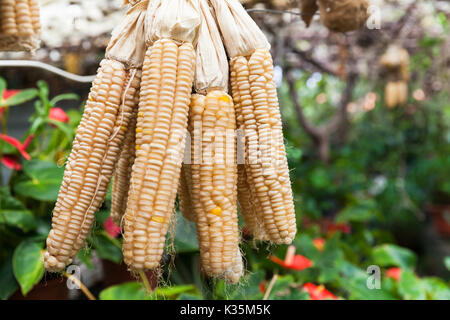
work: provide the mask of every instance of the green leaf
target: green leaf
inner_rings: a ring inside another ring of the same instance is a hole
[[[71,141],[73,138],[75,133],[73,129],[71,127],[64,123],[59,121],[56,121],[52,119],[47,119],[46,121],[50,124],[52,124],[58,128],[61,132],[63,132],[67,139]]]
[[[307,300],[309,297],[307,293],[303,292],[298,289],[291,288],[291,286],[294,282],[293,276],[279,276],[276,280],[268,297],[269,300]]]
[[[349,294],[349,299],[354,300],[395,300],[399,298],[392,292],[391,279],[389,278],[381,280],[381,289],[369,289],[367,282],[371,275],[364,270],[353,264],[343,260],[337,267],[340,271],[340,276],[338,279],[339,287],[348,292]]]
[[[141,283],[135,282],[128,282],[118,285],[112,286],[100,292],[99,298],[102,300],[148,300],[151,298],[146,294],[145,290]]]
[[[11,195],[9,190],[8,187],[0,187],[0,208],[3,209],[13,209],[22,210],[26,209],[24,205],[17,199],[12,196]]]
[[[78,252],[77,257],[82,263],[84,263],[89,269],[93,269],[94,267],[94,266],[91,259],[91,250],[86,248],[83,248]]]
[[[107,235],[103,233],[97,233],[94,239],[91,241],[94,247],[98,254],[101,258],[109,260],[116,263],[120,263],[122,260],[122,251],[119,244]]]
[[[100,209],[95,215],[96,224],[99,226],[102,226],[105,221],[110,217],[110,210],[102,209]]]
[[[25,210],[11,210],[5,209],[7,210],[0,210],[0,224],[3,223],[12,226],[17,227],[23,231],[28,232],[35,229],[37,225],[36,221],[31,211]]]
[[[13,268],[14,274],[21,287],[22,294],[25,295],[40,281],[44,273],[43,254],[41,245],[34,242],[24,241],[14,250],[13,261]]]
[[[63,176],[64,171],[64,167],[58,167],[55,163],[38,160],[25,161],[23,168],[24,172],[32,179],[28,180],[21,180],[14,185],[14,189],[18,194],[35,199],[45,201],[56,201]]]
[[[38,91],[35,89],[24,89],[26,90],[22,90],[5,101],[4,105],[9,106],[13,106],[21,104],[32,99],[38,95]]]
[[[450,256],[448,256],[444,258],[444,265],[446,266],[447,270],[449,270],[450,272]]]
[[[191,292],[196,290],[195,286],[191,284],[187,285],[183,285],[170,287],[164,287],[156,288],[154,292],[150,295],[151,299],[173,299],[177,297],[179,295],[183,293]]]
[[[63,100],[79,100],[79,96],[77,94],[71,93],[67,93],[65,94],[61,94],[57,96],[52,99],[51,99],[50,103],[53,107],[54,106],[59,102]]]
[[[230,295],[230,299],[237,300],[241,300],[252,299],[250,300],[260,299],[263,297],[263,293],[260,292],[259,288],[260,284],[264,281],[264,273],[262,270],[258,270],[245,278],[241,280],[242,284],[239,284],[239,286],[234,293]]]
[[[337,215],[335,220],[337,223],[356,222],[364,222],[368,221],[373,218],[377,215],[376,209],[376,205],[375,201],[371,200],[367,200],[359,201],[355,204],[350,205],[346,207]]]
[[[202,300],[202,297],[200,296],[188,293],[182,293],[178,296],[177,300]]]
[[[7,84],[5,80],[4,79],[0,77],[0,97],[3,97],[3,93],[6,88],[7,88]]]
[[[37,82],[37,86],[39,90],[39,95],[44,104],[48,106],[46,107],[50,107],[50,105],[48,103],[48,99],[49,91],[48,86],[46,82],[42,80],[40,80]]]
[[[408,271],[404,270],[401,274],[399,283],[398,288],[399,292],[405,300],[424,300],[427,298],[426,293],[426,288],[422,282],[412,271]]]
[[[406,269],[411,269],[415,266],[417,258],[415,254],[411,250],[394,245],[390,244],[384,244],[374,248],[372,252],[372,257],[374,261],[374,264],[384,267],[391,266],[397,266]]]
[[[182,217],[180,213],[177,210],[177,217],[174,242],[175,251],[178,253],[183,253],[194,252],[198,251],[198,244],[196,234],[195,224],[189,221]],[[171,241],[169,238],[167,241]]]
[[[437,300],[450,300],[450,290],[449,286],[446,282],[441,279],[434,277],[428,277],[422,279],[423,286],[424,286],[427,293],[427,297],[430,299]]]
[[[9,298],[17,289],[18,288],[18,284],[14,276],[13,269],[12,258],[8,258],[0,267],[0,298],[1,300],[5,300]]]

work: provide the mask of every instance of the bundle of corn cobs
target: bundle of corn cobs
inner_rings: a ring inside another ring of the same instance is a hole
[[[224,278],[231,282],[238,282],[243,272],[237,209],[238,205],[243,219],[257,240],[266,240],[278,244],[290,244],[296,233],[296,222],[290,181],[269,44],[262,32],[237,0],[152,0],[148,1],[128,1],[131,6],[121,24],[115,29],[93,85],[67,162],[63,181],[53,214],[52,227],[47,240],[45,266],[48,271],[60,271],[69,264],[83,245],[94,220],[94,214],[101,206],[113,175],[111,218],[123,227],[123,257],[130,270],[141,271],[158,267],[163,253],[166,234],[173,215],[177,190],[182,215],[196,224],[203,271],[209,276]]]
[[[319,10],[320,12],[320,17],[321,21],[329,30],[337,32],[345,32],[358,29],[364,25],[369,16],[367,11],[369,7],[369,0],[302,0],[300,5],[303,20],[308,27],[315,13]]]
[[[408,83],[410,75],[409,68],[409,55],[407,50],[396,45],[390,45],[385,53],[380,59],[380,63],[386,73],[387,83],[385,87],[385,103],[388,108],[392,108],[406,103],[408,96]]]
[[[39,36],[41,28],[40,23],[40,17],[38,0],[0,0],[0,51],[34,51],[39,47],[40,43]]]

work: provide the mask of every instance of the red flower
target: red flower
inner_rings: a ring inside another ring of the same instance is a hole
[[[265,281],[261,282],[259,285],[259,289],[260,293],[265,293],[266,289],[266,285]]]
[[[66,123],[69,121],[69,117],[67,115],[64,110],[58,107],[53,107],[55,108],[51,108],[49,114],[49,119],[60,122]]]
[[[14,90],[4,90],[3,93],[0,105],[0,114],[1,116],[5,109],[5,108],[6,107],[2,106],[6,101],[7,100],[16,94],[20,92],[20,90],[16,90],[12,89]]]
[[[29,154],[25,151],[26,148],[29,144],[31,140],[29,140],[30,138],[29,136],[23,145],[21,142],[14,138],[4,134],[0,134],[0,138],[17,149],[22,155],[25,159],[30,160],[31,158]],[[27,144],[25,147],[25,143],[27,143]]]
[[[392,267],[394,268],[389,268],[386,272],[386,276],[393,279],[397,281],[399,281],[402,271],[402,269],[398,267]]]
[[[317,250],[322,251],[323,251],[326,240],[322,238],[317,238],[313,240],[313,244],[316,248]]]
[[[121,232],[121,228],[114,223],[111,218],[112,217],[108,217],[103,224],[104,227],[107,232],[111,237],[115,238]]]
[[[3,97],[2,95],[3,100],[7,100],[13,96],[20,92],[21,91],[16,89],[12,89],[10,90],[7,89],[3,91]]]
[[[340,231],[346,234],[347,234],[351,233],[351,228],[348,224],[340,223],[331,223],[328,227],[328,231],[331,235],[332,234],[336,231]]]
[[[288,251],[287,253],[284,261],[274,256],[270,256],[269,259],[274,262],[282,266],[287,269],[299,271],[301,271],[312,266],[313,266],[313,262],[309,259],[304,256],[300,255],[295,255],[295,247],[293,246],[289,246]]]
[[[21,170],[22,168],[22,166],[18,160],[17,157],[9,155],[4,155],[1,160],[3,164],[4,165],[8,168],[12,169],[13,170]]]
[[[329,299],[336,300],[338,299],[334,294],[329,291],[322,285],[317,286],[312,283],[307,283],[303,286],[302,290],[306,292],[310,295],[310,300],[325,300]]]

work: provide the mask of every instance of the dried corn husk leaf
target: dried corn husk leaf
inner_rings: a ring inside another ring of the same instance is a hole
[[[367,10],[369,6],[369,0],[318,0],[318,3],[320,11],[320,17],[323,24],[330,30],[338,32],[345,32],[358,29],[364,25],[369,16]]]
[[[147,0],[138,2],[130,8],[122,20],[121,23],[114,28],[110,41],[106,50],[106,57],[123,63],[127,67],[134,68],[138,68],[142,67],[146,49],[145,40],[145,28],[144,30],[147,6],[149,1]]]
[[[248,14],[238,0],[210,0],[210,3],[214,9],[217,20],[227,52],[230,58],[250,55],[255,49],[270,49],[270,45],[264,34],[252,18]]]
[[[194,87],[197,93],[205,93],[210,89],[216,89],[227,92],[228,84],[228,62],[225,50],[222,41],[221,36],[216,24],[215,19],[206,0],[199,0],[199,5],[201,17],[201,26],[200,26],[196,52],[196,70],[194,82]]]
[[[301,3],[301,11],[302,19],[306,25],[306,27],[309,27],[315,13],[317,12],[318,8],[317,0],[302,0]]]
[[[390,45],[383,56],[380,59],[380,64],[390,72],[394,78],[399,80],[408,81],[410,76],[409,71],[409,56],[408,51],[402,48],[397,45]]]
[[[160,39],[166,38],[182,42],[188,42],[195,45],[198,37],[198,30],[201,22],[198,6],[198,0],[166,0],[162,1],[155,1],[154,5],[151,0],[148,9],[148,17],[146,23],[147,31],[147,45],[150,45],[154,42]]]

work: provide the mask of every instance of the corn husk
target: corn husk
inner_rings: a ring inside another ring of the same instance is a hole
[[[264,34],[255,22],[248,14],[238,0],[210,0],[210,3],[214,9],[217,21],[222,35],[226,50],[230,58],[249,55],[257,49],[270,49],[270,45],[265,35]]]
[[[126,67],[133,68],[138,68],[142,67],[146,49],[145,40],[145,22],[148,0],[144,0],[136,3],[129,9],[119,25],[116,26],[112,32],[112,36],[106,50],[106,57],[123,63]]]
[[[320,11],[320,17],[323,24],[330,30],[338,32],[345,32],[358,29],[364,25],[369,16],[367,10],[369,6],[369,0],[318,0],[318,3]]]
[[[228,76],[229,72],[228,67],[228,61],[219,30],[218,29],[214,17],[206,0],[199,0],[199,6],[201,17],[201,23],[196,50],[196,70],[194,82],[194,87],[196,92],[206,94],[208,90],[214,89],[226,92],[228,91]]]
[[[182,43],[187,42],[191,43],[195,45],[198,38],[198,32],[201,22],[198,3],[198,0],[151,0],[148,8],[147,19],[146,23],[147,43],[149,46],[157,40],[165,38],[174,40]]]
[[[39,19],[39,5],[37,0],[30,0],[27,2],[18,4],[16,0],[0,0],[0,51],[26,51],[33,52],[40,47],[40,37],[41,27]]]
[[[409,67],[409,55],[407,50],[396,45],[390,45],[383,56],[380,59],[380,64],[391,74],[390,76],[398,80],[408,81],[410,76]]]

